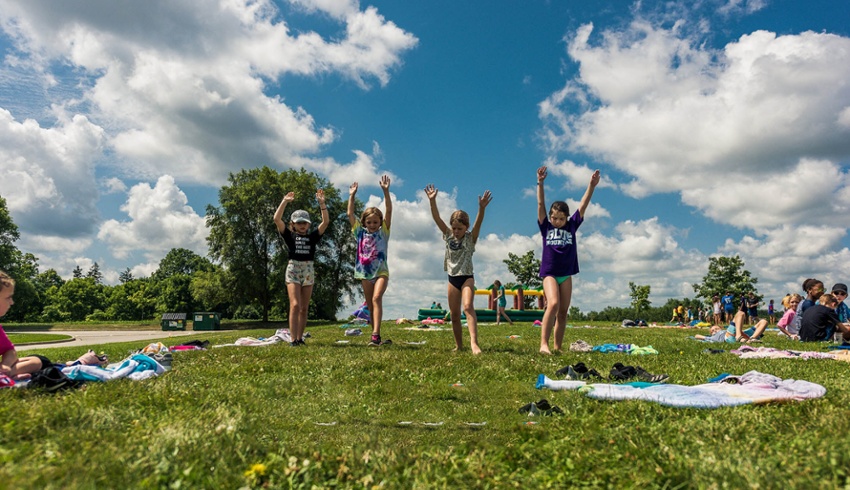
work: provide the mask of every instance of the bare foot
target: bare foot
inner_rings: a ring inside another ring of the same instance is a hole
[[[462,351],[464,350],[463,346],[456,346],[453,350],[453,352],[457,352]]]
[[[478,355],[482,353],[482,351],[478,345],[476,344],[474,344],[471,346],[472,352],[474,355]]]
[[[542,354],[546,355],[550,355],[552,354],[548,346],[541,346],[539,351],[541,355]]]

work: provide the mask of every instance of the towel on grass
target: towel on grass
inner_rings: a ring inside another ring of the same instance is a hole
[[[727,376],[717,382],[691,386],[637,382],[622,384],[594,384],[586,385],[578,381],[561,381],[551,380],[540,374],[536,387],[552,389],[578,389],[591,398],[607,400],[639,400],[650,401],[678,408],[714,408],[752,404],[759,404],[777,401],[797,401],[821,397],[826,394],[826,389],[820,385],[806,381],[790,379],[784,380],[775,376],[754,371],[738,376]]]
[[[780,350],[775,348],[765,347],[755,348],[745,345],[737,349],[729,351],[737,355],[741,358],[796,358],[809,359],[813,358],[822,359],[835,359],[834,353],[828,353],[813,351]]]
[[[289,330],[285,328],[283,329],[278,329],[275,334],[268,338],[262,340],[251,337],[243,337],[238,339],[233,343],[216,345],[212,347],[216,348],[231,346],[264,346],[273,345],[282,342],[291,343],[291,336]]]
[[[62,371],[68,378],[79,381],[90,382],[103,382],[123,378],[127,378],[135,380],[140,380],[163,374],[166,369],[149,356],[142,354],[134,354],[130,358],[126,359],[116,366],[103,368],[103,367],[87,365],[76,365],[63,368]]]
[[[626,353],[632,355],[637,355],[658,354],[658,351],[651,346],[641,347],[634,344],[604,344],[592,347],[592,351],[605,353],[616,352]]]

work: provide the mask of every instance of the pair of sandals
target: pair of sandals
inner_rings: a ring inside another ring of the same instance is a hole
[[[667,374],[651,374],[639,366],[626,366],[619,362],[614,364],[608,376],[608,380],[615,381],[628,381],[636,378],[641,381],[652,383],[665,383],[669,377]],[[581,362],[574,365],[565,367],[557,371],[556,374],[565,376],[567,380],[589,380],[593,379],[602,381],[606,379],[596,370],[588,368]]]

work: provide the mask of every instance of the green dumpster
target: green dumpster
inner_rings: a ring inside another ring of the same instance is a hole
[[[161,326],[163,331],[185,331],[187,323],[187,313],[164,313],[161,318]]]
[[[216,312],[195,312],[193,315],[193,330],[220,330],[220,313]]]

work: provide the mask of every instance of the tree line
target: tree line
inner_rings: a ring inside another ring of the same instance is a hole
[[[219,206],[207,206],[205,223],[209,229],[207,258],[184,248],[172,248],[160,262],[157,270],[149,277],[134,277],[129,268],[119,274],[119,285],[105,285],[99,265],[95,262],[87,272],[76,266],[71,279],[63,279],[54,269],[40,270],[38,256],[20,251],[14,244],[21,235],[7,208],[5,199],[0,195],[0,268],[16,280],[15,307],[4,317],[7,321],[40,322],[134,320],[151,320],[166,312],[218,311],[225,318],[256,319],[285,318],[289,308],[284,279],[288,255],[271,218],[285,192],[295,192],[296,198],[292,209],[305,209],[313,216],[320,216],[314,197],[317,188],[325,189],[326,203],[332,220],[316,253],[315,267],[317,276],[323,279],[315,284],[309,318],[333,319],[346,300],[353,301],[356,292],[353,271],[355,249],[345,217],[347,202],[327,180],[303,170],[276,171],[265,167],[230,174],[226,185],[219,190]],[[357,212],[362,211],[363,203],[357,202]]]

